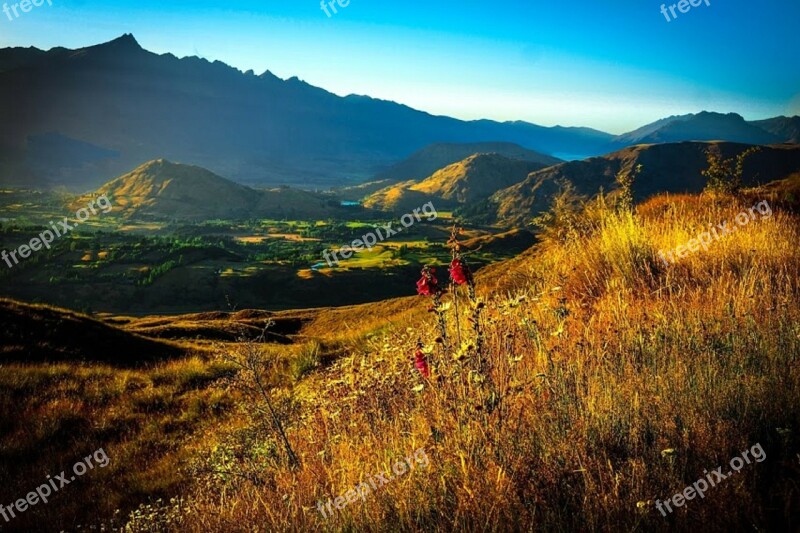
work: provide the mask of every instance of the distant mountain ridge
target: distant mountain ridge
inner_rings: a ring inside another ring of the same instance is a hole
[[[750,123],[774,135],[783,142],[792,143],[800,143],[800,116],[787,117],[780,116],[764,120],[752,121]]]
[[[521,121],[461,120],[422,112],[398,103],[355,95],[340,97],[294,77],[284,80],[267,71],[261,74],[240,71],[221,62],[189,57],[180,59],[171,54],[158,55],[144,50],[132,35],[126,34],[110,42],[73,50],[59,47],[44,51],[33,48],[0,49],[0,97],[15,104],[0,107],[0,183],[92,189],[110,175],[118,175],[146,161],[162,157],[201,166],[240,183],[268,185],[291,184],[310,189],[359,184],[433,143],[512,143],[543,154],[601,155],[635,143],[693,140],[723,140],[752,143],[797,142],[797,117],[781,117],[748,123],[737,114],[701,113],[669,118],[620,136],[582,127],[545,127]],[[420,178],[433,171],[430,166],[412,170],[400,168],[397,179]],[[464,153],[445,158],[437,168],[463,159]]]
[[[758,122],[748,122],[742,117],[735,113],[724,114],[704,111],[700,113],[665,118],[615,138],[614,144],[623,145],[666,143],[689,141],[712,141],[717,140],[753,144],[767,144],[791,141],[778,134],[771,132],[760,126]],[[772,124],[768,121],[764,121],[768,125]]]
[[[120,174],[142,162],[160,157],[195,164],[242,183],[273,184],[301,184],[306,187],[325,187],[359,182],[425,146],[437,142],[511,142],[546,153],[565,150],[595,153],[613,138],[609,134],[586,128],[544,127],[523,122],[465,121],[425,113],[397,103],[360,96],[340,97],[295,78],[283,80],[268,72],[258,75],[194,57],[179,59],[171,54],[158,55],[144,50],[131,34],[106,43],[75,50],[56,48],[46,51],[16,48],[0,50],[0,95],[16,105],[0,107],[0,182],[31,170],[25,161],[30,138],[50,132],[119,155],[102,161],[64,161],[56,154],[42,161],[45,167],[59,172],[35,170],[36,177],[57,185],[94,187],[110,174]]]

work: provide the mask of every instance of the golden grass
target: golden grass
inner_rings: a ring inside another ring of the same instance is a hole
[[[504,265],[515,269],[493,279],[483,320],[492,367],[489,375],[504,396],[501,405],[490,414],[477,409],[481,388],[453,377],[460,364],[447,353],[434,353],[441,381],[428,383],[420,393],[412,389],[422,381],[409,362],[418,336],[430,343],[436,334],[432,318],[419,311],[396,321],[388,311],[385,332],[365,337],[326,370],[314,373],[293,390],[301,411],[288,434],[303,462],[302,470],[275,468],[262,472],[258,479],[219,485],[200,482],[188,495],[192,514],[186,514],[180,527],[187,531],[242,531],[257,528],[301,531],[602,530],[733,529],[781,529],[798,525],[797,432],[800,427],[800,316],[798,282],[797,217],[784,213],[756,223],[667,269],[656,258],[657,251],[684,241],[711,222],[722,222],[752,204],[676,197],[656,199],[640,207],[638,216],[606,214],[592,231],[565,244],[542,244],[524,259]],[[753,465],[665,519],[656,511],[651,500],[665,499],[758,442],[767,450],[767,461]],[[431,458],[430,468],[403,476],[325,520],[315,508],[318,501],[327,501],[422,446]]]
[[[9,526],[16,530],[72,529],[79,525],[97,525],[101,517],[112,517],[118,508],[125,514],[137,506],[142,499],[154,498],[174,493],[183,479],[178,465],[188,459],[185,449],[206,426],[222,418],[231,410],[233,400],[207,384],[231,373],[229,367],[190,358],[143,369],[129,370],[97,365],[89,366],[62,364],[32,366],[19,364],[3,365],[0,375],[0,456],[0,502],[8,504],[24,496],[46,481],[46,475],[57,475],[102,446],[110,459],[109,467],[94,470],[59,491],[47,505],[41,505],[18,516]]]

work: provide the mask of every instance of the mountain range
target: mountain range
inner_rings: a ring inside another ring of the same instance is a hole
[[[615,143],[621,145],[649,144],[660,143],[671,143],[685,141],[707,141],[720,140],[751,144],[766,144],[782,142],[789,139],[782,139],[777,133],[773,133],[767,130],[779,118],[762,121],[763,127],[756,124],[746,122],[743,117],[735,113],[722,114],[705,112],[665,118],[615,138]],[[800,122],[800,117],[795,118]]]
[[[497,224],[508,227],[524,227],[535,217],[550,207],[553,198],[568,180],[579,195],[592,196],[602,190],[610,192],[616,189],[615,177],[642,165],[633,187],[636,200],[643,200],[660,192],[693,193],[703,190],[707,180],[701,172],[708,167],[707,152],[719,152],[724,159],[734,158],[752,145],[714,141],[636,145],[602,156],[550,165],[507,157],[496,153],[478,153],[436,171],[424,179],[399,182],[371,182],[371,186],[386,185],[375,192],[364,189],[362,208],[341,206],[342,195],[323,194],[287,187],[255,189],[237,183],[197,166],[178,164],[162,159],[151,161],[106,183],[92,193],[73,202],[76,209],[98,195],[104,194],[112,201],[115,216],[140,220],[168,220],[199,221],[211,219],[290,218],[315,219],[349,217],[356,210],[380,211],[400,215],[431,201],[439,209],[457,209],[460,215],[473,222]],[[800,144],[765,145],[745,160],[743,179],[747,185],[760,185],[800,173]]]
[[[240,183],[260,185],[299,185],[308,189],[357,184],[372,178],[423,179],[426,174],[476,152],[503,150],[483,148],[466,153],[442,146],[473,143],[514,143],[543,155],[579,158],[613,152],[631,144],[691,140],[723,140],[755,144],[797,142],[800,117],[781,117],[749,123],[738,115],[706,112],[665,119],[621,136],[581,127],[545,127],[525,122],[467,121],[426,113],[398,103],[357,95],[341,97],[295,78],[281,79],[267,71],[259,75],[195,57],[178,58],[171,54],[156,55],[142,48],[133,36],[128,34],[107,43],[74,50],[59,47],[46,51],[30,48],[0,49],[0,96],[15,105],[0,106],[0,184],[40,187],[57,185],[87,190],[148,161],[162,158],[201,166]],[[425,164],[415,166],[413,155],[429,146]],[[452,153],[443,159],[434,152]]]
[[[586,128],[543,127],[522,122],[466,121],[424,113],[396,103],[355,95],[340,97],[295,78],[284,80],[267,71],[260,75],[194,57],[180,59],[170,54],[158,55],[144,50],[130,34],[107,43],[76,50],[57,48],[47,51],[17,48],[0,50],[0,95],[16,105],[0,107],[0,175],[5,183],[14,179],[77,186],[96,185],[146,161],[161,158],[195,164],[244,183],[326,186],[360,182],[425,146],[437,142],[511,141],[547,153],[566,150],[593,153],[610,140],[611,135]],[[93,153],[76,160],[63,157],[59,148],[70,141],[114,153],[98,161]],[[46,142],[52,143],[48,158]]]

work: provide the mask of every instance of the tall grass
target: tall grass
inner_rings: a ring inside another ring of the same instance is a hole
[[[167,363],[148,368],[134,369],[68,364],[40,365],[3,364],[0,374],[0,504],[8,505],[24,497],[52,476],[71,469],[72,465],[103,446],[111,462],[105,469],[96,469],[54,494],[48,503],[29,508],[8,523],[0,518],[0,528],[5,531],[75,530],[78,526],[97,527],[118,512],[124,517],[142,502],[176,493],[184,480],[180,464],[188,460],[187,448],[207,426],[222,418],[231,410],[232,400],[219,391],[208,387],[209,383],[227,375],[231,369],[194,358]]]
[[[492,377],[503,399],[495,409],[484,409],[469,382],[459,378],[459,363],[442,354],[435,359],[434,379],[425,382],[413,368],[411,358],[417,338],[434,339],[438,333],[433,318],[424,311],[393,324],[378,336],[365,338],[326,369],[311,374],[294,388],[301,416],[288,433],[304,466],[299,472],[278,468],[261,472],[256,478],[217,483],[201,481],[188,493],[191,510],[181,527],[189,531],[241,531],[255,529],[317,531],[695,530],[796,529],[800,523],[797,453],[800,449],[800,308],[798,304],[798,217],[784,212],[752,224],[667,268],[657,257],[658,252],[686,242],[709,224],[732,219],[747,203],[694,197],[660,197],[639,207],[636,214],[606,211],[566,241],[545,242],[524,259],[506,264],[515,271],[477,280],[492,288],[482,317]],[[665,499],[758,442],[765,448],[767,461],[753,465],[665,518],[654,508],[653,500]],[[315,509],[318,501],[328,501],[421,446],[428,451],[430,467],[400,478],[326,519]],[[218,446],[213,436],[205,445]]]

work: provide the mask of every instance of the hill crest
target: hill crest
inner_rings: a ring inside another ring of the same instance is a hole
[[[616,189],[615,177],[621,171],[629,171],[639,164],[644,168],[634,184],[634,195],[638,201],[659,193],[696,193],[702,191],[707,181],[701,172],[707,168],[707,150],[719,151],[726,160],[745,151],[751,145],[722,142],[683,142],[677,143],[636,145],[604,156],[564,163],[534,172],[523,181],[497,192],[481,207],[483,214],[476,210],[467,214],[482,220],[501,221],[510,225],[525,225],[534,217],[550,208],[550,201],[560,191],[562,180],[567,180],[575,186],[577,193],[591,196],[597,194],[601,188],[607,192]],[[800,145],[774,145],[762,147],[761,151],[750,156],[745,163],[745,183],[754,185],[784,178],[800,170]]]
[[[489,153],[497,154],[510,158],[540,163],[543,167],[560,163],[562,160],[552,156],[527,149],[515,143],[503,142],[483,142],[479,143],[435,143],[427,146],[415,152],[402,161],[393,165],[375,176],[376,181],[385,179],[398,181],[417,180],[424,180],[437,171],[449,165],[462,161],[468,157],[476,154]]]
[[[485,199],[497,191],[525,179],[528,174],[544,167],[541,163],[512,159],[496,153],[472,154],[465,159],[438,170],[422,181],[411,180],[387,187],[369,196],[365,202],[365,207],[389,211],[400,211],[420,205],[428,201],[434,201],[438,208],[448,208]]]
[[[343,211],[337,203],[311,192],[288,188],[258,190],[230,181],[202,167],[175,163],[162,158],[148,162],[100,187],[92,196],[105,194],[111,201],[115,215],[127,218],[173,220],[241,219],[255,217],[318,216],[322,215],[333,216]]]

